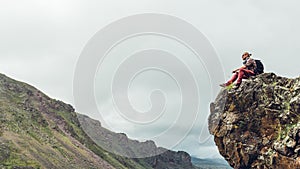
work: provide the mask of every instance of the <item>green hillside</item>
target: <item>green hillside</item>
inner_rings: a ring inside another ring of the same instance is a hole
[[[158,156],[141,159],[131,159],[113,154],[98,146],[83,130],[77,118],[78,115],[72,106],[57,100],[50,98],[35,88],[27,84],[11,79],[0,73],[0,164],[0,168],[94,168],[115,168],[119,169],[160,168],[193,168],[188,154],[183,152],[178,152],[168,151]],[[130,147],[123,143],[114,146],[130,148],[139,147],[144,144],[134,141],[130,141]],[[123,134],[114,133],[115,137],[109,139],[113,140]],[[85,120],[94,121],[86,116],[79,115],[85,118]],[[112,132],[102,128],[101,130],[111,133]],[[104,135],[97,136],[103,139]]]

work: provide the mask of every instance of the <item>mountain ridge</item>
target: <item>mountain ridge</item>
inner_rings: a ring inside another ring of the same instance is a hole
[[[176,152],[164,149],[162,153],[152,157],[142,158],[129,158],[117,155],[106,150],[97,144],[85,133],[79,120],[89,120],[89,122],[96,121],[86,116],[77,113],[71,105],[58,100],[52,99],[34,87],[25,83],[17,81],[8,77],[0,73],[0,154],[0,168],[109,168],[118,168],[122,169],[131,168],[172,168],[176,169],[187,168],[194,168],[191,162],[191,158],[188,153],[181,151]],[[153,150],[162,149],[156,147],[155,143],[150,141],[143,143],[128,139],[127,135],[114,133],[119,137],[126,141],[142,145],[146,144]],[[114,146],[126,147],[123,151],[135,151],[133,143],[130,147],[123,143],[119,145],[114,143]],[[96,130],[104,130],[99,122],[100,126]],[[110,138],[115,140],[115,137]]]

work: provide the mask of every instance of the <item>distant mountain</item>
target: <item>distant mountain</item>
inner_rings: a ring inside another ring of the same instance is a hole
[[[190,155],[185,152],[176,152],[161,148],[157,148],[153,141],[140,142],[128,139],[126,135],[112,132],[102,127],[99,121],[94,120],[86,116],[76,113],[72,106],[50,98],[35,88],[27,84],[12,79],[0,73],[0,168],[22,168],[27,169],[34,168],[69,169],[97,168],[106,169],[148,169],[152,168],[159,169],[193,169]],[[116,148],[122,152],[130,152],[137,155],[144,152],[150,151],[162,154],[146,158],[132,158],[124,157],[114,153],[109,152],[105,146],[111,146],[111,148]],[[103,143],[103,148],[88,136],[92,133],[86,134],[83,127],[88,127],[92,127],[86,132],[93,132],[94,136]],[[87,125],[82,125],[79,120],[82,122],[87,122]]]
[[[194,157],[191,158],[193,165],[194,165],[200,169],[232,169],[227,162],[223,159],[201,159]]]
[[[82,127],[88,135],[92,137],[96,143],[106,150],[116,151],[116,154],[124,154],[130,157],[139,157],[150,156],[152,157],[140,158],[133,158],[134,161],[147,164],[154,168],[161,169],[169,169],[167,168],[173,169],[180,168],[189,169],[193,169],[190,155],[187,153],[182,151],[176,152],[165,149],[166,148],[157,147],[154,142],[149,140],[144,142],[137,142],[139,141],[129,139],[124,133],[115,133],[106,129],[102,127],[100,122],[83,115],[78,114],[78,118]]]

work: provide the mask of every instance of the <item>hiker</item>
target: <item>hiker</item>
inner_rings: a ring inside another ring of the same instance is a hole
[[[230,85],[236,80],[237,80],[236,85],[232,88],[236,89],[239,88],[240,85],[242,81],[242,79],[246,79],[250,77],[250,76],[254,76],[256,71],[255,72],[257,65],[255,60],[251,58],[251,54],[247,52],[245,52],[242,56],[243,62],[243,66],[233,71],[234,74],[231,79],[227,82],[223,84],[220,84],[221,87],[225,87]]]

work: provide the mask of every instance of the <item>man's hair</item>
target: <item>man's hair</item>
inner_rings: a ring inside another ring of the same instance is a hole
[[[244,52],[242,56],[244,56],[246,53],[249,57],[252,56],[252,54],[248,52]]]

